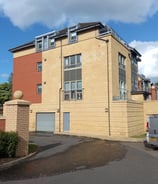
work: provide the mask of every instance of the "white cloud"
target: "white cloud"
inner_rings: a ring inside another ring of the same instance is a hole
[[[9,78],[9,74],[3,73],[1,75],[0,73],[0,78]]]
[[[152,42],[144,42],[138,41],[134,41],[130,43],[130,45],[138,50],[142,55],[142,60],[139,64],[139,73],[144,75],[150,78],[158,78],[158,41]]]
[[[132,23],[130,22],[138,23],[146,20],[147,17],[151,16],[158,11],[158,0],[146,0],[144,4],[144,0],[138,0],[134,3],[133,0],[91,0],[49,0],[24,0],[20,1],[14,0],[0,0],[0,13],[2,13],[9,18],[14,25],[19,27],[23,29],[35,23],[41,23],[46,25],[50,27],[54,27],[59,26],[66,23],[71,23],[85,21],[107,21],[111,20]]]

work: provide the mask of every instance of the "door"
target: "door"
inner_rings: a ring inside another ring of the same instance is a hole
[[[37,113],[36,116],[36,131],[39,131],[52,132],[55,130],[55,113],[51,112],[52,113]]]
[[[70,113],[68,112],[64,112],[63,115],[63,123],[64,123],[63,127],[65,132],[70,130]]]

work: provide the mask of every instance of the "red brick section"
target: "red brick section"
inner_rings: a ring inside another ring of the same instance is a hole
[[[0,131],[5,131],[5,118],[3,119],[4,118],[0,118]]]
[[[41,95],[37,94],[37,84],[41,84],[42,82],[42,72],[38,72],[37,69],[37,62],[41,62],[42,60],[42,54],[41,52],[39,53],[35,53],[19,57],[15,58],[14,57],[13,75],[13,93],[17,90],[21,90],[23,93],[24,94],[23,99],[29,101],[33,103],[40,103],[41,101]]]
[[[157,100],[156,95],[156,89],[153,85],[150,90],[151,94],[151,99],[153,100]]]

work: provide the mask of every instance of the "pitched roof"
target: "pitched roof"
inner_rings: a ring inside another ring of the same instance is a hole
[[[35,41],[31,41],[31,42],[26,43],[22,45],[18,46],[14,48],[9,49],[9,51],[13,53],[17,51],[20,51],[25,49],[32,48],[35,46]]]
[[[103,25],[99,22],[89,22],[85,23],[79,23],[75,26],[74,26],[60,30],[55,32],[56,33],[55,37],[56,39],[64,37],[66,37],[68,33],[68,30],[75,29],[75,31],[79,32],[81,31],[90,29],[96,27],[103,27]],[[30,41],[32,42],[29,42],[25,44],[18,46],[14,48],[9,49],[9,51],[13,53],[19,51],[29,48],[34,47],[35,45],[35,41]],[[40,36],[42,37],[43,35],[47,35],[47,33],[42,35],[41,35],[37,36],[37,38],[39,37],[40,39]],[[51,32],[50,33],[51,35]]]

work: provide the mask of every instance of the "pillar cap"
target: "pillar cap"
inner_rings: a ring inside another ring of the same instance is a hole
[[[20,90],[16,90],[13,95],[14,99],[22,99],[23,95],[23,92]]]
[[[20,105],[27,106],[28,104],[28,107],[31,103],[28,101],[23,100],[19,99],[15,99],[13,100],[7,101],[6,100],[5,105]]]

